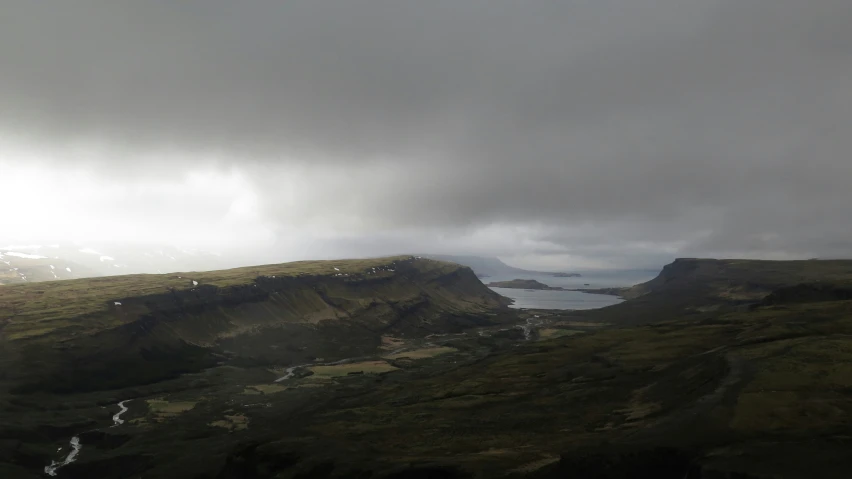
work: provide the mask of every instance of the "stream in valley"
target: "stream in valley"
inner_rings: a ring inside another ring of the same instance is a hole
[[[131,400],[125,400],[118,403],[118,406],[122,409],[112,417],[114,423],[112,427],[115,427],[124,423],[124,421],[120,417],[129,409],[124,405]]]
[[[75,461],[82,447],[79,436],[73,436],[70,441],[71,450],[62,462],[51,461],[51,464],[44,467],[44,472],[50,476],[57,476],[59,469]]]
[[[74,462],[77,458],[82,448],[82,444],[79,436],[74,436],[70,439],[69,443],[71,450],[61,462],[51,461],[51,465],[45,466],[44,471],[47,475],[54,477],[58,475],[59,469]],[[129,409],[124,405],[131,400],[124,400],[117,404],[120,408],[119,412],[112,416],[112,419],[114,423],[112,427],[120,425],[125,422],[120,418]],[[57,452],[60,452],[62,448],[60,447]]]

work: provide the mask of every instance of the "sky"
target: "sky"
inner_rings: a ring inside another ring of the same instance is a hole
[[[172,1],[0,0],[0,177],[5,199],[0,215],[0,242],[49,241],[164,243],[240,254],[250,262],[422,252],[496,255],[520,267],[541,269],[657,267],[678,256],[786,258],[852,257],[852,28],[852,3],[847,0],[446,0]]]

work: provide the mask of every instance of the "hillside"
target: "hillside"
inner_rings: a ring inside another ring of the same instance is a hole
[[[681,258],[663,268],[660,274],[652,280],[629,289],[628,296],[637,297],[646,294],[693,290],[701,290],[722,299],[741,300],[749,300],[763,296],[780,287],[796,284],[820,281],[828,283],[852,281],[852,262],[845,260],[768,261],[764,260],[725,260]]]
[[[242,360],[279,364],[310,360],[316,357],[343,358],[379,347],[381,334],[425,335],[430,333],[454,331],[471,325],[469,317],[502,307],[505,300],[483,286],[470,270],[454,264],[403,257],[386,259],[291,263],[202,273],[179,273],[168,275],[135,275],[27,285],[9,285],[0,290],[0,337],[6,348],[24,357],[39,357],[39,362],[21,364],[15,368],[26,380],[25,389],[68,391],[113,387],[161,379],[182,371],[204,367],[215,352],[239,356]],[[136,372],[132,377],[116,371],[116,361]]]
[[[682,258],[664,267],[658,276],[647,282],[628,288],[613,288],[583,291],[619,295],[630,301],[602,310],[588,312],[589,316],[623,325],[634,325],[660,321],[672,315],[686,314],[697,320],[711,318],[725,312],[736,311],[748,305],[757,303],[778,289],[817,282],[829,285],[844,285],[852,283],[852,261],[846,260],[796,261],[726,260]]]
[[[635,288],[634,298],[613,307],[588,312],[510,311],[464,267],[440,262],[403,257],[383,260],[302,263],[208,273],[108,278],[4,287],[0,292],[4,317],[0,410],[0,476],[39,477],[44,466],[67,457],[72,436],[81,449],[74,461],[58,469],[59,477],[327,478],[382,478],[463,477],[719,479],[798,478],[847,478],[852,467],[848,452],[852,435],[852,287],[852,261],[780,262],[684,259],[667,266],[656,279]]]

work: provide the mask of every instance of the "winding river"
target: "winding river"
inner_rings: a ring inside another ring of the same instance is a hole
[[[70,441],[70,445],[72,449],[62,462],[51,461],[50,465],[44,467],[44,472],[50,476],[57,476],[57,471],[62,467],[75,461],[82,447],[79,436],[73,436]]]
[[[124,420],[120,419],[121,415],[128,411],[128,408],[124,405],[131,400],[125,400],[118,403],[118,406],[122,409],[112,417],[114,422],[113,427],[123,424]]]
[[[65,458],[61,462],[51,461],[51,465],[45,466],[44,471],[47,475],[54,477],[58,475],[59,469],[75,461],[82,448],[82,444],[79,436],[73,436],[69,442],[71,450]],[[119,412],[112,416],[112,419],[114,423],[112,427],[120,425],[124,423],[120,416],[128,411],[128,408],[124,405],[131,400],[124,400],[117,404],[120,408]]]

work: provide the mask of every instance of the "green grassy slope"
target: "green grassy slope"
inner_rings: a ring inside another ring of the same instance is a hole
[[[151,382],[207,367],[226,358],[246,364],[285,365],[321,357],[341,359],[377,349],[383,334],[427,335],[491,322],[482,314],[505,306],[503,299],[483,286],[468,269],[454,264],[403,257],[370,260],[305,262],[202,273],[121,276],[3,287],[0,298],[0,363],[11,371],[6,376],[12,390],[66,392],[110,388]]]
[[[249,267],[210,272],[177,273],[162,275],[132,275],[94,278],[29,285],[23,284],[11,285],[0,290],[0,323],[5,325],[3,332],[7,335],[29,336],[50,333],[79,318],[103,318],[107,324],[89,320],[82,326],[96,329],[120,322],[110,314],[115,303],[166,294],[178,294],[211,287],[218,288],[217,294],[226,295],[241,287],[254,287],[258,278],[271,278],[320,277],[345,281],[386,278],[394,276],[390,270],[395,262],[410,260],[410,256],[364,260],[328,261],[310,261]],[[432,261],[420,261],[420,268],[424,274],[439,274],[456,270],[456,265]]]

